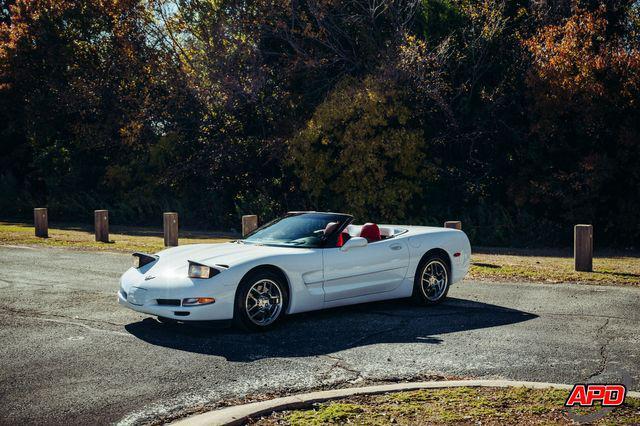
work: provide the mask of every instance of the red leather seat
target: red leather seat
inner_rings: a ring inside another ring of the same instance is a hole
[[[342,247],[351,237],[349,233],[345,231],[342,231],[339,236],[338,239],[337,243],[337,247]]]
[[[363,225],[360,233],[360,237],[366,238],[370,243],[381,240],[381,236],[379,228],[376,224],[372,223],[367,223]]]

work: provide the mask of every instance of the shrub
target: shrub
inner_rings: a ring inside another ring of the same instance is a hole
[[[422,130],[413,126],[411,109],[403,103],[401,95],[397,89],[379,81],[370,76],[360,81],[350,78],[343,80],[317,109],[302,131],[289,142],[290,160],[301,182],[302,189],[309,194],[313,207],[350,212],[364,220],[374,220],[379,217],[389,221],[404,218],[407,201],[420,192],[420,184],[430,177],[429,167],[424,167],[424,140]]]

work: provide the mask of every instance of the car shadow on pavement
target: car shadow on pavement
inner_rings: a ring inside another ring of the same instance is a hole
[[[419,307],[406,300],[397,300],[364,304],[288,316],[279,326],[270,331],[259,333],[249,333],[231,328],[219,329],[199,325],[181,324],[168,325],[160,323],[152,317],[124,326],[128,332],[140,339],[151,344],[178,350],[223,357],[228,361],[247,362],[265,358],[282,357],[298,357],[328,354],[355,347],[383,343],[440,344],[445,338],[445,334],[518,323],[536,318],[534,314],[485,303],[453,298],[449,298],[445,303],[431,307]]]

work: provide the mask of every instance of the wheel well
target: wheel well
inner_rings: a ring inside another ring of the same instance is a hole
[[[446,262],[449,269],[449,272],[451,272],[452,268],[451,260],[449,254],[444,250],[440,248],[435,248],[428,250],[422,257],[417,268],[419,268],[428,257],[432,255],[436,255],[440,257]]]
[[[274,273],[278,275],[287,286],[287,291],[289,296],[288,304],[290,304],[291,294],[292,294],[291,287],[290,283],[286,275],[282,269],[274,265],[266,264],[264,265],[260,265],[255,267],[250,270],[242,277],[241,281],[251,274],[260,271],[269,271]],[[236,291],[236,296],[239,289],[239,285]],[[288,306],[285,307],[288,309]]]

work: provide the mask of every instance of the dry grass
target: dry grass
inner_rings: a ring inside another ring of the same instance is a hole
[[[110,251],[125,252],[129,253],[137,251],[154,253],[163,249],[164,244],[161,230],[152,228],[128,227],[112,226],[110,230],[110,243],[96,242],[92,229],[75,226],[49,227],[49,238],[35,238],[35,231],[33,226],[18,223],[0,222],[0,244],[9,245],[49,246],[83,250]],[[200,232],[181,232],[179,240],[180,245],[199,243],[221,243],[231,240],[230,236]]]
[[[573,271],[573,259],[568,251],[546,250],[521,250],[476,248],[472,257],[472,267],[469,275],[470,279],[500,281],[563,282],[577,282],[595,284],[614,284],[640,286],[640,254],[608,252],[594,258],[594,273],[577,272]],[[128,252],[140,251],[153,253],[164,249],[161,229],[155,228],[111,226],[110,243],[95,242],[93,231],[90,227],[70,226],[56,226],[49,228],[49,238],[45,239],[34,237],[34,226],[18,223],[0,222],[0,244],[37,246],[41,245],[84,250],[94,250]],[[219,243],[228,241],[235,237],[229,234],[181,231],[179,243],[183,245],[197,243]]]
[[[455,388],[413,391],[370,396],[358,396],[314,405],[312,409],[281,412],[250,421],[249,423],[265,426],[284,425],[340,425],[345,424],[368,425],[386,425],[390,424],[407,425],[464,424],[500,425],[516,423],[526,425],[576,424],[563,413],[563,405],[569,391],[556,389],[542,390],[535,390],[524,388],[475,388],[463,387]],[[640,424],[640,400],[628,398],[624,405],[615,409],[604,418],[590,424],[603,425]],[[598,408],[580,410],[580,414],[593,411]]]
[[[575,272],[574,263],[571,253],[553,250],[516,250],[494,249],[476,249],[472,256],[472,264],[469,276],[473,279],[497,281],[498,280],[544,282],[554,283],[561,282],[577,282],[595,284],[619,284],[640,286],[640,255],[636,253],[622,253],[606,252],[595,256],[593,262],[593,272]]]

